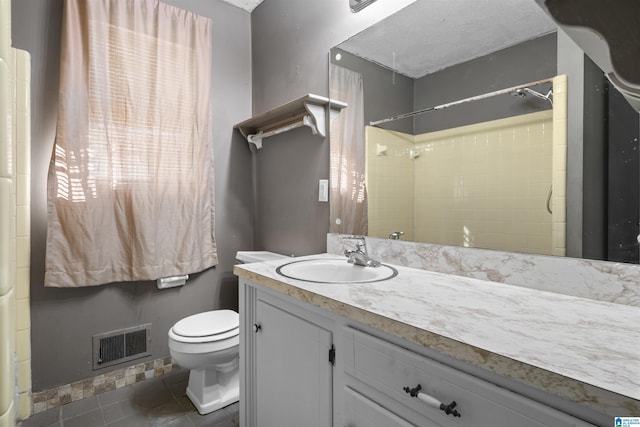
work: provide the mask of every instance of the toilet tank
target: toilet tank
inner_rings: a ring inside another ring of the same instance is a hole
[[[288,258],[288,256],[267,251],[238,251],[236,255],[236,262],[239,264],[251,263],[258,262],[262,262],[280,259]]]

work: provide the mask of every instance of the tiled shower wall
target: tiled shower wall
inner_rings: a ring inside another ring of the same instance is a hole
[[[441,244],[543,254],[552,254],[552,214],[546,209],[552,178],[552,113],[546,111],[416,136],[415,150],[421,154],[414,160],[416,185],[415,232],[417,241]]]
[[[566,236],[566,228],[567,218],[566,214],[567,196],[567,166],[568,130],[567,126],[568,108],[568,80],[566,75],[558,75],[553,80],[553,158],[552,162],[553,180],[552,208],[553,214],[552,234],[553,238],[553,255],[560,256],[565,256],[567,251]]]
[[[368,206],[368,235],[386,238],[391,232],[400,231],[406,233],[401,237],[406,240],[416,240],[414,236],[414,198],[415,186],[414,161],[409,158],[410,151],[413,147],[415,138],[413,135],[366,126],[366,175]]]
[[[31,405],[30,309],[29,304],[30,226],[30,60],[28,52],[11,48],[10,1],[2,0],[0,4],[0,72],[0,236],[0,355],[0,427],[14,426],[16,418],[25,418],[30,415]]]
[[[31,359],[30,286],[30,143],[30,57],[27,51],[12,49],[15,53],[15,84],[16,92],[14,137],[15,142],[16,176],[15,186],[16,262],[16,350],[17,372],[17,414],[19,419],[26,419],[31,413]]]
[[[549,110],[541,112],[414,136],[402,133],[367,127],[367,183],[369,202],[369,235],[385,238],[393,231],[405,231],[404,239],[438,244],[473,247],[542,254],[554,254],[558,249],[563,250],[565,217],[564,212],[564,183],[557,182],[558,198],[550,196],[552,179],[560,180],[566,173],[566,135],[559,129],[556,136],[564,144],[554,149],[554,112]]]

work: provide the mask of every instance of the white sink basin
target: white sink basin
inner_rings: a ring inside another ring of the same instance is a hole
[[[398,273],[396,269],[390,266],[384,264],[378,267],[364,267],[348,263],[346,258],[338,259],[312,259],[296,261],[292,261],[277,268],[277,273],[285,277],[297,280],[319,283],[362,283],[382,281],[395,277]]]

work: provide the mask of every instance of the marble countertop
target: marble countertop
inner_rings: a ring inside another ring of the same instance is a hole
[[[237,265],[233,271],[238,276],[343,316],[363,323],[477,366],[614,416],[640,415],[640,308],[564,295],[465,277],[444,274],[393,265],[400,273],[394,278],[380,282],[353,284],[312,283],[286,278],[275,272],[278,266],[292,260],[287,259],[261,263]],[[321,254],[295,259],[340,258],[335,255]]]

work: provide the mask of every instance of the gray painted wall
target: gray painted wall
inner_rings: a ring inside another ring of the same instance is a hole
[[[43,287],[46,226],[46,174],[54,141],[59,70],[60,28],[62,9],[62,0],[12,0],[13,46],[30,51],[32,57],[31,130],[32,141],[31,218],[32,223],[31,290],[32,372],[33,390],[38,391],[103,373],[91,369],[91,335],[149,322],[153,324],[152,359],[169,355],[166,333],[174,322],[187,315],[216,308],[237,308],[237,279],[231,274],[236,251],[253,248],[253,207],[250,152],[241,137],[232,131],[233,125],[251,115],[251,82],[250,13],[217,0],[167,0],[172,4],[212,18],[213,22],[213,86],[212,90],[216,207],[216,234],[220,262],[217,267],[193,276],[185,287],[158,291],[154,282],[113,284],[90,288],[55,289]]]
[[[347,0],[300,1],[282,0],[266,0],[252,12],[252,24],[253,113],[260,113],[309,93],[328,96],[328,53],[329,49],[389,14],[409,4],[413,0],[378,1],[357,14],[350,13]],[[329,139],[311,135],[309,129],[301,128],[264,140],[264,147],[255,154],[256,201],[255,240],[256,249],[263,249],[288,254],[302,255],[326,251],[326,234],[329,228],[329,205],[318,201],[318,179],[329,179]]]

